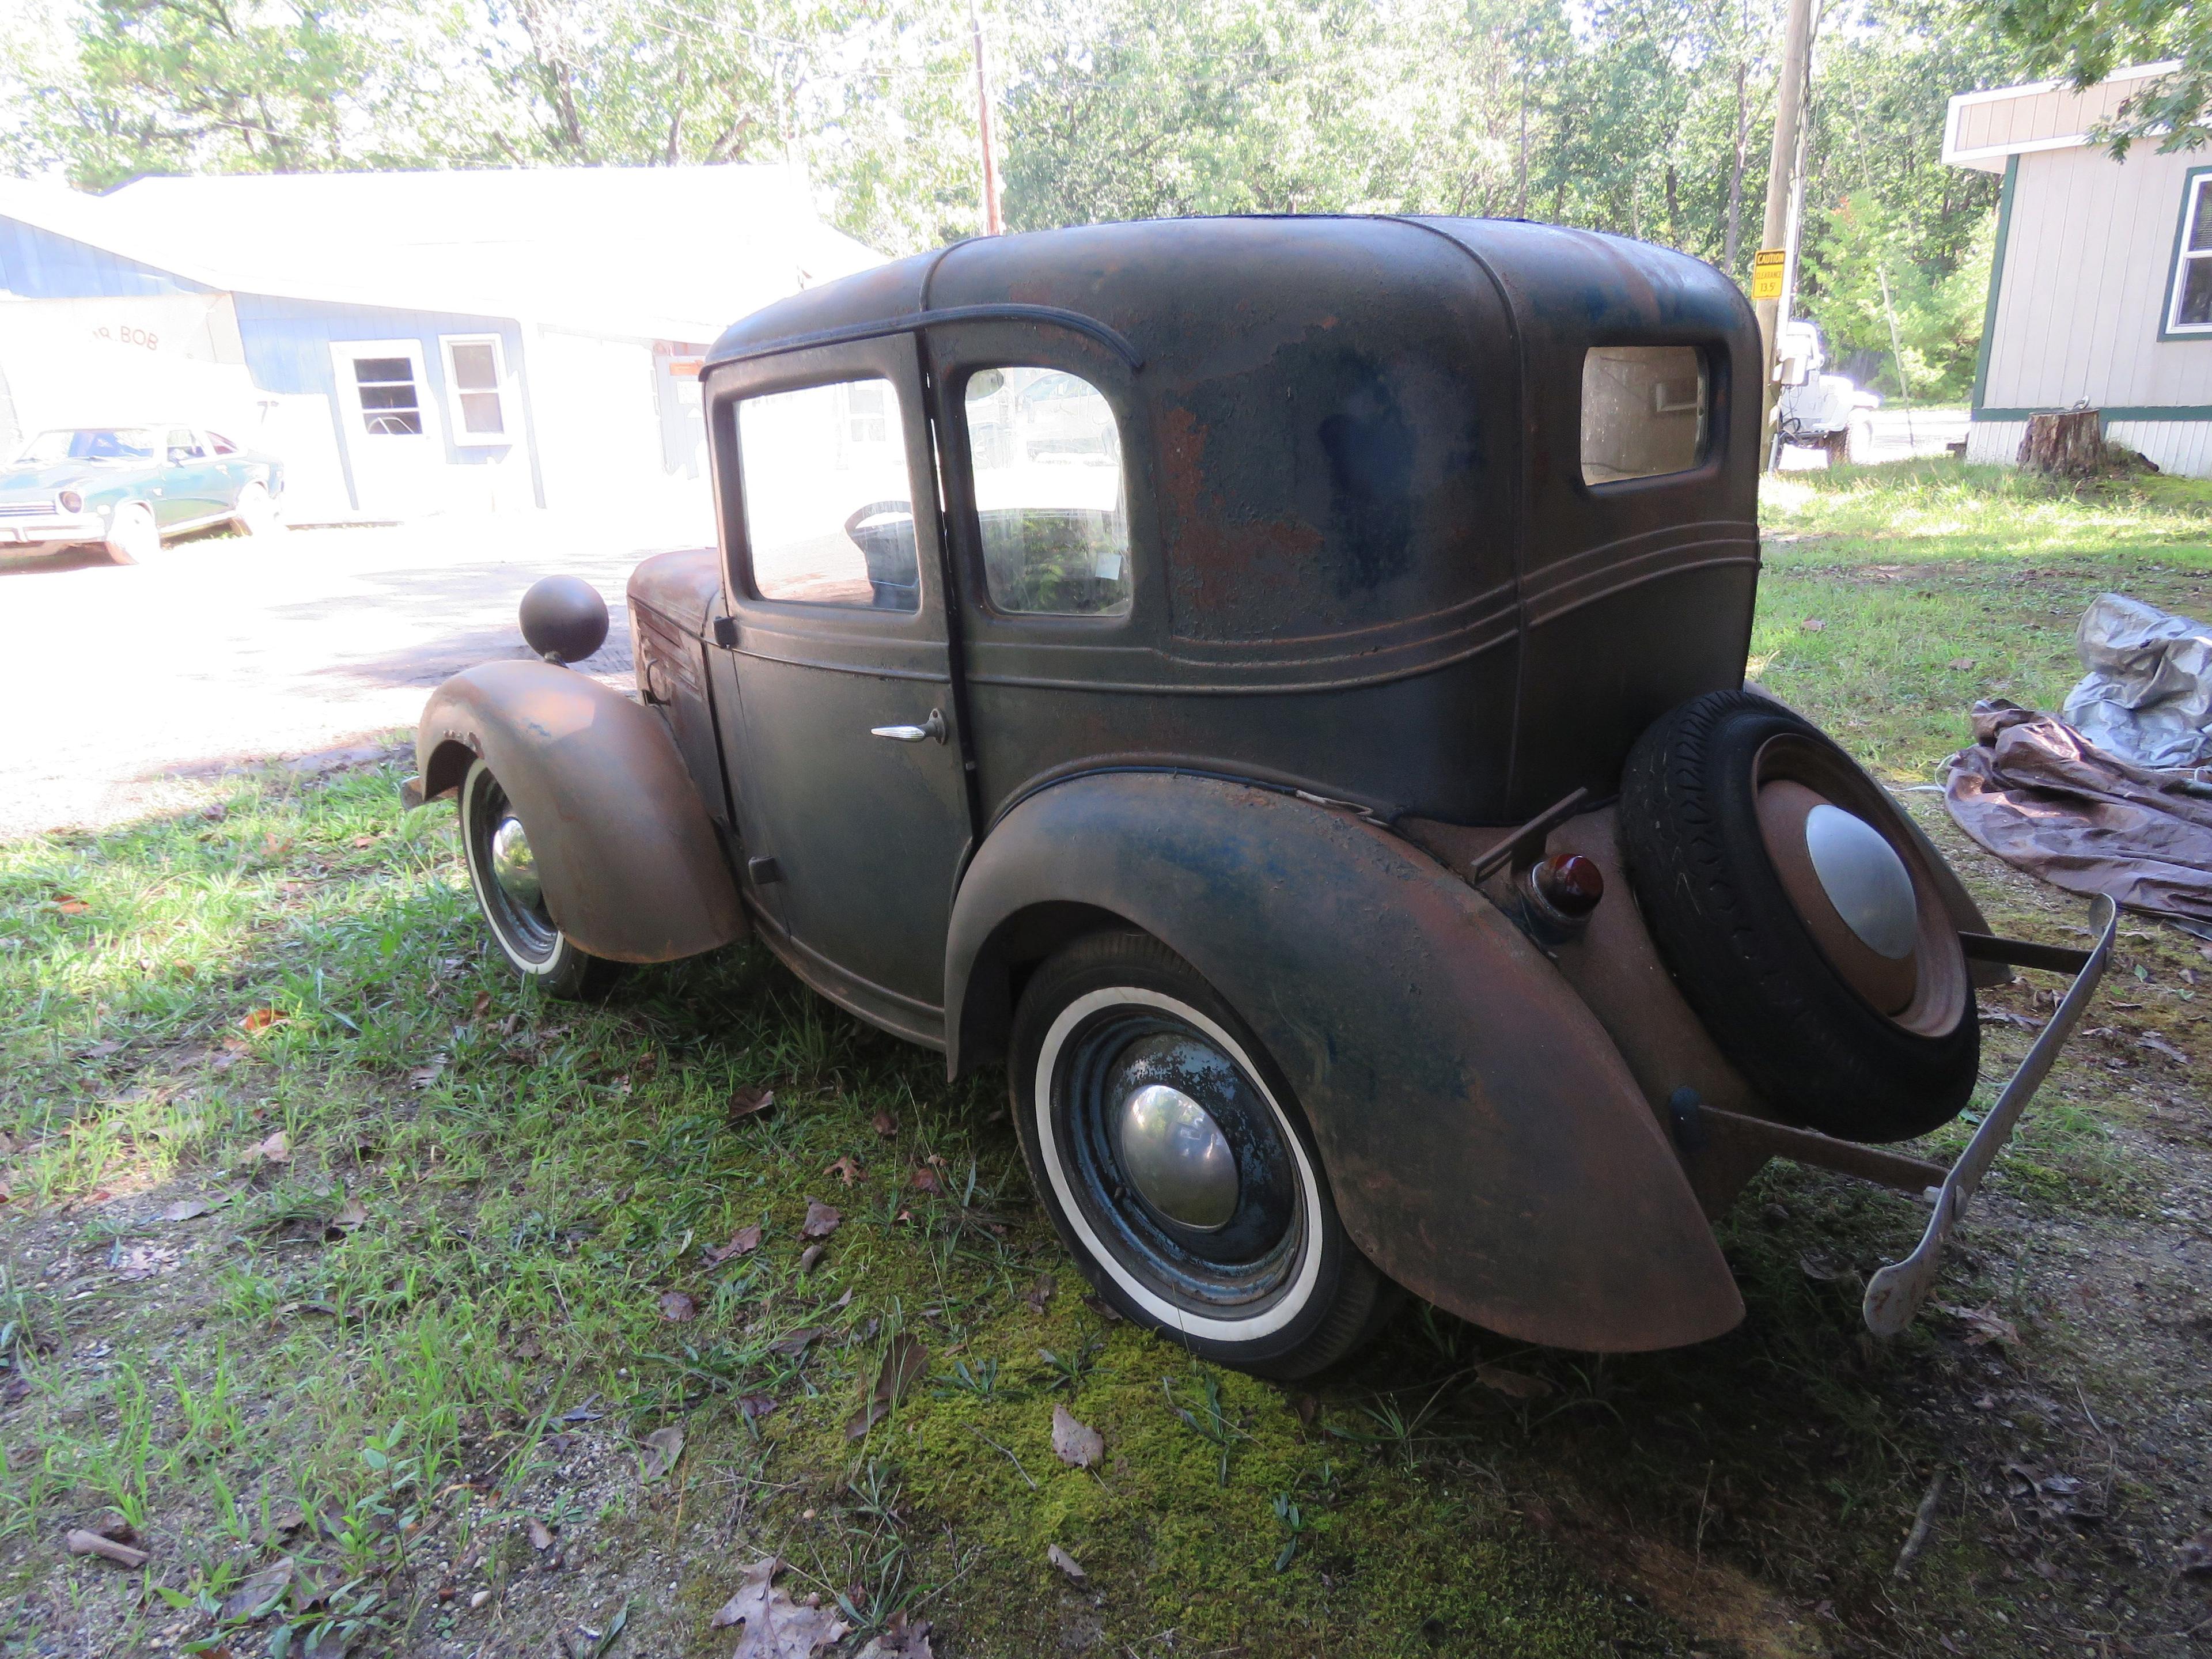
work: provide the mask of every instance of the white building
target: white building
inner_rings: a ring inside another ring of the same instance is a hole
[[[45,182],[0,179],[0,449],[47,427],[171,418],[201,424],[286,461],[291,515],[404,516],[443,510],[595,506],[698,495],[704,442],[696,373],[704,349],[732,320],[786,294],[879,263],[879,255],[818,222],[800,184],[781,167],[723,167],[149,177],[95,197]]]
[[[2166,471],[2212,477],[2212,150],[2158,155],[2156,140],[2137,143],[2122,163],[2090,142],[2089,132],[2148,80],[2176,66],[2166,63],[2124,70],[2084,92],[2052,82],[1964,94],[1951,100],[1942,151],[1945,161],[2003,175],[1997,233],[1969,428],[1968,459],[2012,463],[2031,414],[2088,404],[2104,410],[2106,437],[2141,452]]]

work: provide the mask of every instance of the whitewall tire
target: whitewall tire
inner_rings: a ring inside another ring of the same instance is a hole
[[[1248,1028],[1188,963],[1147,934],[1106,932],[1080,939],[1039,968],[1026,986],[1013,1022],[1010,1081],[1018,1132],[1041,1200],[1086,1276],[1117,1311],[1211,1359],[1279,1378],[1311,1375],[1359,1347],[1395,1305],[1394,1291],[1346,1237],[1310,1133],[1286,1084]]]
[[[518,972],[551,995],[571,1000],[593,997],[604,992],[618,975],[620,965],[583,951],[552,920],[538,883],[535,860],[521,820],[485,760],[473,760],[459,793],[461,839],[473,891],[501,954]]]

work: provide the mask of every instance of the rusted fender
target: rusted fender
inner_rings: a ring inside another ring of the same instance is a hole
[[[637,963],[667,961],[699,953],[740,938],[747,927],[733,882],[699,797],[665,725],[655,714],[580,673],[542,661],[498,661],[474,666],[447,680],[431,696],[418,726],[416,757],[426,799],[458,790],[473,758],[483,757],[507,792],[530,840],[551,918],[583,951],[608,959]]]
[[[982,843],[957,893],[948,949],[949,1063],[992,1047],[1007,953],[1072,904],[1111,914],[1154,934],[1189,961],[1249,1022],[1305,1108],[1349,1233],[1377,1267],[1419,1296],[1488,1328],[1535,1343],[1589,1351],[1643,1351],[1700,1341],[1734,1327],[1744,1310],[1730,1273],[1675,1157],[1607,1034],[1546,959],[1486,901],[1428,855],[1375,823],[1291,795],[1191,775],[1124,772],[1083,776],[1042,791],[1014,809]]]

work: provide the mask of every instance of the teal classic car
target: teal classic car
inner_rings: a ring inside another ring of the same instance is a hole
[[[40,433],[0,474],[0,555],[56,553],[82,545],[100,548],[118,564],[140,563],[160,554],[165,538],[228,522],[247,535],[276,529],[283,484],[282,463],[265,454],[246,451],[220,434],[181,422],[59,428]]]

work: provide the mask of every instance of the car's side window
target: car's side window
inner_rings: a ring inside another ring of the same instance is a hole
[[[1129,612],[1132,590],[1121,444],[1115,416],[1103,395],[1088,381],[1061,370],[1010,365],[976,371],[965,382],[963,403],[986,584],[992,607],[1007,613],[1111,617]]]
[[[223,456],[236,453],[239,447],[221,434],[210,433],[207,435],[216,456]]]
[[[1613,346],[1589,349],[1584,359],[1581,426],[1581,456],[1583,483],[1594,484],[1664,475],[1690,470],[1704,459],[1707,447],[1710,390],[1703,352],[1688,346]]]
[[[898,393],[886,380],[868,378],[744,398],[738,406],[738,455],[746,543],[754,591],[761,599],[911,611],[920,608],[919,566],[910,482]]]
[[[204,459],[205,452],[194,434],[187,429],[173,429],[167,434],[167,458],[172,464]]]

